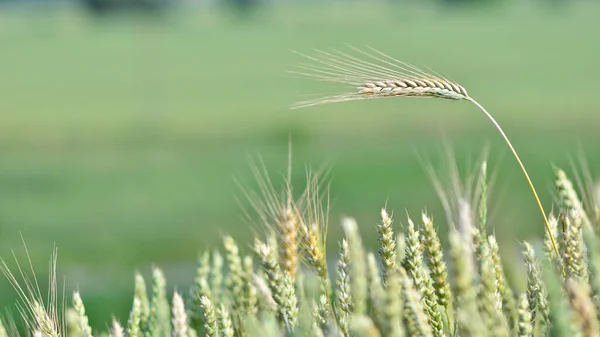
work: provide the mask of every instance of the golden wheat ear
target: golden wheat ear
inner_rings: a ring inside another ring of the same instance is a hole
[[[368,46],[369,52],[350,46],[348,53],[337,50],[329,52],[317,50],[311,55],[294,52],[305,58],[308,62],[297,65],[290,73],[316,80],[344,84],[354,88],[344,93],[295,103],[291,108],[300,108],[324,104],[366,99],[398,97],[421,97],[438,98],[454,100],[465,100],[472,103],[485,114],[504,139],[518,163],[534,196],[545,223],[545,227],[550,236],[555,253],[559,256],[557,245],[544,209],[532,182],[522,162],[508,137],[498,123],[486,109],[469,95],[464,87],[453,81],[436,74],[429,73],[407,63],[400,61]]]
[[[295,66],[294,70],[288,71],[292,74],[317,80],[345,84],[352,88],[348,92],[295,103],[291,108],[298,108],[323,104],[365,99],[392,97],[428,97],[458,100],[469,99],[466,89],[457,83],[440,76],[428,73],[416,67],[395,59],[383,53],[371,48],[371,53],[350,46],[351,50],[347,53],[337,50],[329,52],[314,49],[314,56],[295,52],[308,60],[308,62]]]

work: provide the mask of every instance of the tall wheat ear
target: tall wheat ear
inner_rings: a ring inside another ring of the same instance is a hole
[[[12,255],[18,272],[15,274],[11,271],[5,260],[0,257],[0,271],[8,280],[18,295],[17,309],[23,321],[26,330],[31,333],[38,332],[47,337],[55,337],[66,336],[66,307],[64,294],[64,284],[62,291],[62,297],[59,291],[57,280],[57,248],[54,249],[49,263],[48,284],[47,296],[44,296],[40,287],[27,246],[23,239],[23,243],[27,259],[25,264],[21,264],[14,251]],[[20,336],[15,327],[11,332],[11,336]]]
[[[490,120],[507,144],[523,172],[544,220],[546,229],[550,236],[555,253],[559,256],[557,245],[544,209],[529,175],[511,142],[497,121],[484,107],[468,94],[464,87],[453,81],[436,74],[428,73],[414,66],[391,57],[369,46],[369,52],[350,46],[348,53],[337,50],[329,52],[314,50],[313,56],[295,52],[311,62],[297,65],[290,73],[322,81],[346,84],[355,87],[356,91],[299,102],[292,105],[293,109],[324,104],[357,100],[393,97],[425,97],[440,98],[452,100],[464,100],[472,103]]]

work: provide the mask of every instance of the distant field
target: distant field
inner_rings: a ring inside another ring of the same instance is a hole
[[[274,7],[249,22],[232,24],[232,18],[211,12],[190,11],[153,23],[130,17],[95,21],[75,11],[25,12],[12,9],[0,13],[0,256],[7,257],[14,248],[22,257],[21,232],[42,274],[54,243],[58,246],[60,271],[68,275],[68,286],[79,286],[92,316],[110,317],[103,305],[112,300],[126,312],[130,304],[119,300],[121,294],[132,289],[132,269],[147,271],[153,262],[165,267],[172,280],[190,281],[193,270],[179,268],[193,264],[198,250],[216,245],[222,232],[247,241],[251,231],[243,221],[235,196],[242,196],[233,178],[252,182],[247,156],[260,153],[273,174],[285,172],[288,134],[293,136],[294,180],[301,187],[305,164],[332,164],[331,249],[336,249],[341,215],[356,216],[367,239],[372,240],[378,211],[386,202],[400,225],[407,211],[416,218],[425,206],[443,226],[443,215],[429,179],[418,160],[417,153],[440,164],[444,141],[451,144],[461,165],[476,158],[485,144],[490,144],[490,166],[497,171],[490,226],[509,244],[543,232],[541,219],[517,165],[489,123],[471,105],[434,100],[383,100],[324,106],[303,110],[288,110],[288,106],[305,94],[320,93],[331,87],[288,77],[285,71],[300,60],[288,50],[340,48],[346,43],[358,46],[371,45],[398,58],[435,69],[459,81],[496,116],[513,140],[550,210],[553,162],[568,169],[568,158],[583,149],[593,170],[600,162],[596,152],[600,122],[600,102],[598,98],[600,5],[583,3],[560,12],[535,8],[502,8],[491,11],[444,11],[439,9],[354,3],[311,7]],[[0,299],[5,298],[7,283],[1,283]]]

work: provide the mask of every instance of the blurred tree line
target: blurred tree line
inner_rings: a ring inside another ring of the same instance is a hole
[[[88,10],[95,14],[103,14],[119,12],[124,10],[147,11],[158,12],[166,9],[171,5],[175,5],[178,0],[79,0],[85,5]],[[263,0],[211,0],[217,4],[228,8],[240,15],[247,15],[262,4]],[[453,6],[476,5],[486,5],[496,3],[500,3],[504,0],[431,0],[446,5]],[[569,0],[538,0],[539,3],[551,6],[569,2]],[[401,1],[399,0],[390,0],[393,1]],[[8,0],[0,0],[1,2]]]
[[[108,14],[126,10],[131,11],[150,11],[155,12],[164,10],[170,0],[80,0],[87,9],[94,14]]]
[[[178,0],[80,0],[88,10],[94,14],[104,14],[115,13],[124,11],[160,12],[167,9],[171,6],[177,4]],[[243,15],[258,7],[262,0],[212,0],[216,3],[230,8]]]
[[[159,13],[182,1],[197,1],[204,4],[214,4],[225,7],[242,16],[248,15],[261,5],[263,5],[265,0],[74,0],[81,4],[94,15],[103,15],[116,13],[124,11],[145,12]],[[505,0],[429,0],[443,5],[452,6],[470,6],[500,4]],[[554,7],[563,5],[577,0],[531,0],[543,5]],[[42,0],[0,0],[0,4],[5,3],[48,3],[57,2],[61,0],[50,1]],[[400,3],[408,0],[387,0],[393,2]]]

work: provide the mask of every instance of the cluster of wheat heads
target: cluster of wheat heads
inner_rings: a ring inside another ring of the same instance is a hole
[[[377,232],[380,244],[372,250],[363,244],[357,222],[351,218],[342,219],[343,235],[337,254],[326,254],[327,222],[327,193],[318,194],[322,186],[317,175],[310,175],[307,186],[298,198],[292,199],[291,184],[285,183],[281,193],[276,193],[268,179],[260,180],[262,193],[248,193],[262,227],[248,250],[230,236],[224,236],[219,249],[208,249],[200,254],[195,278],[189,291],[175,291],[169,296],[165,275],[158,266],[153,268],[149,291],[143,276],[136,272],[129,319],[114,319],[106,329],[94,330],[86,315],[83,293],[75,292],[69,304],[59,301],[55,274],[56,256],[51,261],[52,280],[49,301],[44,301],[35,278],[27,277],[20,266],[18,275],[24,278],[20,283],[3,260],[0,266],[21,297],[18,306],[26,331],[19,334],[13,319],[0,320],[0,336],[145,337],[242,336],[255,337],[304,336],[326,337],[331,336],[423,336],[427,337],[458,336],[600,336],[600,238],[597,234],[600,213],[597,206],[586,207],[564,172],[556,168],[557,213],[550,216],[551,233],[558,239],[559,257],[555,256],[549,234],[535,242],[522,243],[523,259],[521,279],[526,279],[524,287],[508,278],[495,235],[487,228],[486,179],[478,179],[479,201],[455,200],[458,213],[448,232],[448,248],[444,249],[433,217],[425,212],[415,219],[408,217],[398,222],[385,207],[367,228]],[[485,176],[485,161],[481,166],[480,178]]]
[[[322,81],[345,84],[353,87],[354,91],[300,102],[292,105],[293,109],[329,103],[343,102],[357,100],[396,97],[422,97],[439,98],[453,100],[464,100],[472,103],[489,119],[505,141],[518,163],[532,192],[545,223],[546,230],[550,233],[550,224],[536,190],[526,169],[514,147],[502,128],[492,115],[479,103],[468,94],[465,88],[454,81],[435,73],[429,73],[409,64],[396,59],[375,49],[369,47],[369,52],[351,46],[349,51],[334,50],[329,52],[314,49],[313,55],[297,53],[309,61],[299,65],[291,73]],[[553,247],[557,257],[559,253],[555,238],[550,234]]]

